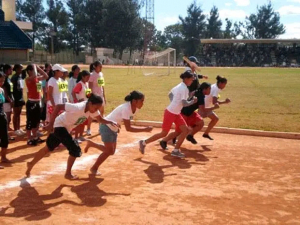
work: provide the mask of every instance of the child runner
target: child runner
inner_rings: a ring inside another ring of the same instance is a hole
[[[90,77],[90,73],[88,71],[84,70],[79,74],[79,75],[77,79],[77,83],[72,92],[73,99],[75,103],[85,101],[89,98],[88,97],[91,93],[91,89],[89,89],[88,81]],[[85,140],[84,136],[83,138],[84,126],[88,124],[88,121],[86,121],[86,122],[82,124],[75,129],[75,138],[80,144],[82,141],[86,141]]]
[[[106,120],[102,118],[98,111],[102,105],[102,97],[91,94],[90,98],[86,101],[74,104],[70,103],[56,105],[51,118],[48,129],[52,130],[54,126],[54,132],[49,135],[46,142],[46,146],[44,147],[38,152],[36,154],[32,161],[27,163],[26,177],[29,177],[31,171],[35,164],[43,158],[47,153],[51,152],[62,143],[69,151],[69,157],[67,163],[67,167],[65,175],[65,179],[77,179],[77,176],[72,175],[71,170],[76,158],[81,156],[81,149],[76,140],[70,135],[70,131],[75,127],[83,123],[90,117],[98,117],[101,122],[105,124],[109,124],[112,126],[117,126],[114,122]],[[61,110],[65,111],[56,118],[56,117]]]
[[[21,136],[27,133],[21,129],[20,126],[20,117],[22,109],[22,108],[25,104],[25,102],[23,96],[24,81],[22,73],[23,67],[21,64],[16,64],[13,69],[14,72],[15,70],[15,74],[12,76],[11,81],[13,85],[13,96],[14,100],[13,113],[13,120],[14,132],[17,136]]]
[[[28,99],[26,103],[26,115],[27,121],[26,120],[27,139],[27,145],[37,145],[37,143],[42,143],[43,141],[37,136],[37,132],[39,128],[41,109],[40,111],[40,106],[42,86],[40,82],[42,80],[44,80],[48,78],[48,76],[41,68],[36,65],[28,65],[26,69],[28,76],[25,81],[27,88],[27,97]],[[42,75],[40,77],[37,72],[38,72]]]
[[[104,77],[102,71],[102,64],[100,61],[96,61],[90,65],[90,69],[91,75],[89,81],[89,88],[93,91],[91,92],[102,97],[103,99],[103,105],[100,111],[101,115],[104,115],[104,107],[106,103],[105,93],[104,89],[105,83]],[[91,135],[91,131],[90,129],[92,121],[90,120],[89,119],[88,125],[87,132],[86,130],[87,135]]]
[[[100,144],[95,143],[89,139],[85,149],[86,153],[90,147],[97,148],[102,152],[90,170],[92,174],[99,175],[98,170],[99,167],[109,156],[114,154],[116,149],[118,132],[123,120],[126,130],[130,132],[150,132],[152,129],[152,127],[147,127],[143,128],[131,126],[131,122],[130,121],[137,110],[142,108],[144,100],[144,94],[138,91],[133,91],[124,98],[126,102],[120,105],[109,114],[104,119],[113,121],[119,125],[119,127],[104,124],[100,124],[99,130],[103,143],[104,141],[104,146]]]
[[[7,118],[3,108],[3,106],[5,102],[4,91],[2,88],[3,85],[5,80],[5,76],[1,71],[0,74],[0,138],[1,156],[1,162],[9,162],[9,161],[6,157],[8,145],[8,127]],[[0,169],[2,169],[5,167],[0,166]]]
[[[43,127],[47,126],[46,125],[47,111],[47,97],[48,99],[47,92],[47,87],[48,89],[47,81],[52,77],[53,77],[52,65],[48,63],[45,63],[44,70],[44,72],[46,72],[48,76],[48,79],[46,80],[42,80],[42,102],[41,107],[42,105],[41,114],[41,119]]]
[[[55,105],[64,103],[63,102],[63,93],[64,89],[62,83],[62,79],[60,78],[64,75],[62,74],[67,71],[65,68],[64,68],[59,64],[55,64],[52,68],[54,75],[53,73],[53,77],[50,78],[48,82],[48,92],[47,90],[48,97],[47,108],[48,118],[49,120],[54,109]]]
[[[80,72],[80,69],[78,65],[73,65],[71,69],[71,72],[69,74],[68,91],[69,102],[71,103],[75,103],[74,102],[72,94],[73,90],[77,83],[77,79]]]
[[[11,120],[12,108],[14,100],[13,97],[13,85],[9,77],[12,73],[12,69],[11,65],[5,64],[3,67],[3,71],[5,76],[5,80],[3,85],[2,87],[4,91],[5,98],[5,102],[3,106],[5,112],[7,116],[8,128],[8,130],[13,130],[9,127]],[[9,138],[9,140],[14,140],[14,138]]]
[[[144,152],[146,145],[154,141],[164,137],[168,134],[174,122],[177,128],[177,132],[180,133],[179,137],[174,149],[170,155],[181,158],[185,158],[185,155],[179,151],[181,145],[188,133],[189,129],[186,123],[180,114],[182,107],[188,106],[193,104],[197,102],[197,98],[193,97],[190,101],[187,100],[189,96],[189,91],[187,87],[193,82],[194,78],[194,74],[190,71],[186,71],[180,75],[182,82],[172,89],[169,95],[171,102],[164,112],[164,117],[162,127],[162,131],[156,134],[145,140],[139,141],[139,148],[141,153],[144,154]]]
[[[227,79],[225,77],[217,76],[216,79],[217,79],[217,83],[213,84],[211,87],[211,91],[209,95],[205,97],[205,108],[200,109],[199,112],[203,119],[204,118],[209,117],[211,120],[206,129],[203,135],[204,138],[208,138],[208,139],[212,140],[214,139],[210,137],[209,133],[211,130],[217,123],[219,119],[215,112],[214,113],[214,108],[213,108],[216,103],[221,104],[227,104],[231,102],[229,98],[223,101],[218,100],[219,96],[219,94],[225,87],[227,83]]]
[[[203,82],[200,86],[195,92],[195,98],[196,96],[198,101],[194,104],[186,107],[183,107],[181,111],[181,115],[189,127],[193,128],[192,129],[191,133],[185,138],[193,144],[197,144],[197,142],[194,138],[194,135],[202,129],[204,125],[204,121],[203,120],[200,116],[195,110],[199,109],[203,109],[205,106],[205,96],[209,95],[211,89],[211,85],[207,82]],[[171,133],[161,141],[160,142],[161,147],[166,150],[167,148],[167,142],[173,138],[178,136],[180,133],[177,132],[178,128],[176,128],[174,132]],[[214,109],[218,108],[220,106],[216,103]]]

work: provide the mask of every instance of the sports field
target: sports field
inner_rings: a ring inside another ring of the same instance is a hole
[[[213,134],[215,140],[211,141],[202,138],[199,133],[195,137],[200,144],[193,145],[185,141],[182,146],[182,152],[186,154],[186,159],[178,159],[169,155],[174,146],[169,145],[171,150],[165,151],[161,150],[157,142],[147,146],[145,155],[141,155],[138,150],[138,140],[149,137],[151,133],[128,133],[123,128],[118,139],[118,144],[116,154],[108,159],[100,168],[101,177],[94,177],[89,174],[89,169],[99,154],[94,148],[75,161],[73,172],[81,179],[74,181],[65,180],[63,176],[65,170],[68,153],[65,148],[61,147],[37,164],[33,170],[31,178],[23,179],[27,164],[42,145],[35,147],[27,147],[26,139],[20,138],[10,144],[8,158],[12,160],[12,164],[0,164],[6,167],[1,171],[0,184],[1,201],[0,206],[0,224],[123,224],[260,224],[300,224],[300,196],[299,169],[300,161],[299,140],[293,140],[222,134]],[[101,143],[101,139],[97,133],[98,127],[95,122],[92,126],[92,139]],[[160,130],[154,129],[152,134]]]
[[[221,106],[217,111],[220,120],[217,126],[235,128],[256,129],[269,131],[300,132],[300,69],[285,68],[202,68],[201,73],[209,76],[208,82],[215,83],[217,75],[225,76],[228,80],[228,84],[221,94],[221,100],[229,97],[232,101],[230,104]],[[146,95],[146,99],[143,109],[135,115],[135,119],[161,121],[162,119],[163,111],[169,102],[168,93],[172,87],[176,86],[180,81],[179,75],[185,69],[179,68],[168,76],[155,76],[157,75],[143,76],[144,69],[140,67],[132,68],[125,67],[121,68],[107,68],[105,65],[103,71],[106,82],[107,107],[106,112],[110,111],[123,102],[125,96],[132,90],[140,90]],[[147,69],[147,72],[155,72],[155,70]],[[81,66],[82,69],[87,69],[87,66]]]

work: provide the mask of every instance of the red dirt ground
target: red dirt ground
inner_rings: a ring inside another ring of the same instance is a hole
[[[63,178],[68,153],[64,148],[60,148],[37,164],[33,170],[31,178],[23,179],[26,166],[26,162],[30,161],[41,146],[31,148],[26,145],[25,139],[20,139],[10,144],[8,158],[12,160],[13,164],[1,164],[6,168],[0,171],[0,189],[1,196],[0,209],[0,224],[138,224],[278,224],[300,224],[300,173],[300,161],[300,140],[293,140],[221,134],[212,134],[216,141],[210,141],[202,138],[200,134],[195,136],[199,143],[195,146],[185,141],[181,149],[186,155],[186,159],[177,159],[170,156],[170,150],[162,151],[157,143],[148,145],[144,156],[139,153],[137,144],[138,140],[148,137],[151,133],[127,133],[123,127],[118,139],[118,150],[115,155],[109,158],[100,168],[102,175],[98,177],[92,177],[89,173],[89,169],[98,155],[97,150],[92,149],[76,161],[74,167],[74,173],[81,178],[76,181],[70,181]],[[101,138],[97,134],[98,124],[93,124],[93,140],[101,142]],[[154,128],[152,134],[159,130]]]

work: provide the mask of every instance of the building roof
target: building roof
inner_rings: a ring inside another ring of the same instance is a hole
[[[224,44],[243,43],[260,44],[264,44],[279,43],[277,44],[284,43],[300,43],[300,39],[202,39],[200,40],[202,44]]]

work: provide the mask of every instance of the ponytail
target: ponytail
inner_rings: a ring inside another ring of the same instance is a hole
[[[94,93],[91,93],[88,99],[88,102],[91,102],[92,105],[99,104],[103,104],[103,100],[101,96],[93,94]]]
[[[144,98],[144,94],[138,91],[132,91],[131,93],[126,96],[124,100],[128,102],[132,102],[132,100],[139,100]]]
[[[224,77],[218,75],[216,78],[217,82],[217,84],[222,83],[227,83],[227,79]]]
[[[98,61],[93,62],[95,63],[90,64],[89,68],[91,73],[92,72],[93,72],[97,66],[101,65],[102,67],[102,63],[98,60]]]
[[[78,83],[83,79],[81,78],[89,75],[91,74],[86,70],[82,70],[84,71],[80,72],[77,78],[76,84],[77,83]]]

